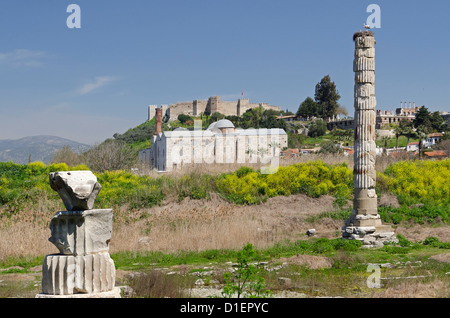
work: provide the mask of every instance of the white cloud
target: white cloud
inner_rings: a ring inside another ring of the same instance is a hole
[[[116,78],[111,76],[98,76],[100,77],[96,77],[94,81],[86,84],[82,86],[79,90],[79,93],[82,95],[87,94],[106,85],[111,82],[115,80],[116,80]]]
[[[17,49],[11,52],[0,53],[0,64],[4,64],[19,67],[23,66],[34,67],[43,66],[43,59],[47,58],[48,54],[43,51],[35,51],[24,49]]]

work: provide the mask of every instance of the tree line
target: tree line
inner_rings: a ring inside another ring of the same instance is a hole
[[[238,127],[243,129],[256,128],[254,129],[263,128],[280,128],[286,130],[287,126],[285,121],[277,119],[278,116],[286,114],[288,112],[281,111],[277,111],[270,109],[265,109],[261,106],[249,109],[240,116],[232,115],[225,115],[219,112],[216,112],[210,115],[201,115],[203,129],[206,129],[211,124],[222,119],[226,119],[231,121],[235,127]],[[186,126],[193,126],[194,122],[194,117],[184,114],[180,114],[177,118],[180,123]]]

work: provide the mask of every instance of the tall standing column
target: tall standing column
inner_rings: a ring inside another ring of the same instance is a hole
[[[376,179],[376,171],[375,167],[376,153],[375,132],[376,116],[375,77],[375,39],[371,31],[356,32],[353,37],[355,44],[355,51],[353,69],[355,74],[354,97],[354,169],[353,174],[354,178],[354,195],[353,212],[343,229],[343,237],[362,240],[365,245],[379,245],[380,238],[384,239],[391,238],[394,234],[389,226],[383,226],[377,210],[377,196],[375,191]]]
[[[355,75],[354,98],[354,106],[355,110],[354,119],[354,129],[355,133],[354,138],[354,188],[355,194],[354,208],[357,215],[377,215],[377,197],[375,192],[376,176],[375,164],[376,156],[375,131],[375,122],[376,118],[375,109],[376,105],[375,88],[375,40],[372,33],[362,32],[355,37],[355,55],[353,68]],[[366,222],[359,221],[359,226]]]

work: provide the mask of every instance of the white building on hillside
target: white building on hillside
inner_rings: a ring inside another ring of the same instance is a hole
[[[152,138],[151,147],[140,151],[139,156],[141,161],[160,171],[171,171],[186,164],[241,163],[258,163],[267,164],[279,159],[281,149],[287,146],[287,133],[282,129],[236,129],[230,120],[222,119],[210,125],[206,130],[196,129],[191,131],[184,129],[178,129],[171,131],[157,132]]]

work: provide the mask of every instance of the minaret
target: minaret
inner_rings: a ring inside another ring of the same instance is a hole
[[[383,245],[384,238],[391,237],[395,234],[390,227],[382,225],[380,217],[377,211],[377,196],[375,191],[376,179],[376,171],[375,166],[376,154],[375,131],[376,116],[375,77],[375,39],[371,30],[354,33],[355,51],[353,69],[355,74],[354,97],[354,168],[353,172],[354,190],[354,199],[352,215],[343,228],[343,237],[362,240],[365,245]],[[379,240],[380,233],[383,239]]]
[[[162,131],[161,127],[162,123],[162,108],[156,108],[156,123],[154,135],[157,135],[161,133]]]

